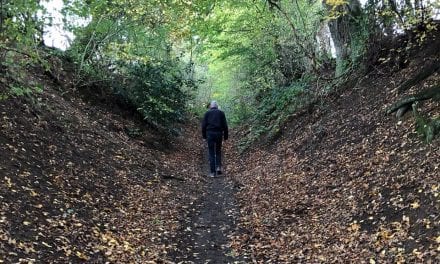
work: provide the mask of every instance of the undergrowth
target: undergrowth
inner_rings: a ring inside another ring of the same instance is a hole
[[[280,134],[282,126],[286,123],[290,116],[303,107],[310,101],[311,96],[308,88],[312,80],[308,77],[304,77],[296,81],[287,87],[277,87],[268,91],[255,110],[255,114],[248,121],[250,127],[245,138],[243,138],[239,145],[241,151],[245,150],[253,143],[264,136],[267,141],[273,140],[275,138]]]
[[[169,57],[170,58],[158,59],[147,62],[135,61],[137,62],[114,61],[110,67],[102,65],[99,61],[95,62],[89,62],[83,65],[76,77],[77,87],[81,87],[88,90],[97,96],[101,96],[102,93],[116,97],[119,103],[138,112],[149,126],[170,135],[177,135],[178,133],[175,124],[181,122],[185,119],[187,110],[187,104],[192,90],[196,89],[197,85],[192,79],[189,79],[185,72],[184,63],[177,58]],[[78,57],[74,54],[70,54],[70,58],[78,64]]]
[[[435,137],[439,134],[440,134],[440,117],[436,117],[430,118],[423,116],[417,111],[417,104],[413,104],[413,114],[415,119],[416,125],[416,131],[425,143],[431,143]]]

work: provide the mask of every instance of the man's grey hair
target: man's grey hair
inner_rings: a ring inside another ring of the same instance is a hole
[[[218,105],[216,101],[211,101],[210,106],[210,108],[218,108]]]

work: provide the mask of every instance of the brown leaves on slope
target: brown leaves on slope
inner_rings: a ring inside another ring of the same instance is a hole
[[[431,145],[424,145],[414,132],[412,120],[408,119],[398,123],[391,117],[383,117],[383,110],[389,90],[373,83],[365,83],[363,87],[344,93],[324,110],[317,109],[310,115],[294,120],[286,134],[276,145],[266,149],[252,149],[243,157],[235,156],[232,174],[243,188],[239,195],[242,205],[242,226],[246,233],[235,237],[233,244],[236,249],[251,252],[256,262],[313,263],[344,262],[367,263],[398,262],[419,262],[434,263],[440,261],[439,201],[439,163],[440,151],[437,140]],[[387,79],[376,81],[386,83]]]
[[[147,132],[139,139],[130,139],[124,131],[124,127],[137,127],[142,126],[134,120],[127,120],[113,112],[72,97],[68,101],[47,86],[45,92],[32,100],[21,98],[0,101],[1,130],[0,135],[0,262],[82,262],[145,263],[164,259],[167,251],[163,237],[178,228],[178,216],[182,206],[189,203],[196,188],[195,180],[197,175],[190,168],[198,168],[198,164],[193,164],[195,155],[185,141],[178,139],[173,144],[176,150],[159,150],[153,148],[162,146],[163,139]],[[183,181],[163,178],[179,170],[179,176]],[[193,133],[183,131],[189,142],[195,142]],[[182,149],[186,150],[186,155],[181,153]]]

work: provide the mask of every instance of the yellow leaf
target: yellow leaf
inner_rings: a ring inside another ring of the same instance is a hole
[[[419,203],[417,201],[413,203],[411,203],[411,208],[416,209],[420,207]]]
[[[84,260],[88,260],[90,258],[87,256],[83,253],[79,251],[76,251],[75,255],[79,258]]]
[[[415,248],[412,252],[412,254],[414,254],[417,258],[421,258],[422,257],[422,253],[416,249]]]
[[[380,239],[381,238],[383,240],[388,240],[393,236],[390,231],[386,230],[383,230],[378,233]]]
[[[23,225],[27,226],[31,224],[29,221],[25,221],[24,220]]]
[[[348,229],[351,231],[356,232],[360,230],[360,225],[356,223],[352,223]]]
[[[51,248],[53,247],[45,242],[42,242],[43,245],[49,248]]]
[[[328,0],[327,3],[329,5],[333,7],[341,6],[347,4],[348,2],[344,0]]]
[[[14,245],[16,244],[16,240],[14,239],[9,238],[8,241],[9,244]]]
[[[12,186],[11,179],[9,177],[5,177],[5,181],[6,181],[8,187],[11,188]]]

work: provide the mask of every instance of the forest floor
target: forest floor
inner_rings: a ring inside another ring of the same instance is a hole
[[[129,262],[144,263],[166,260],[169,248],[166,242],[166,236],[177,231],[180,226],[181,217],[199,197],[203,185],[198,156],[201,139],[194,131],[196,121],[190,120],[187,126],[182,127],[182,136],[171,140],[150,129],[131,111],[120,107],[110,99],[101,102],[91,91],[80,91],[72,89],[69,78],[65,78],[62,83],[56,83],[39,68],[26,69],[29,85],[44,85],[43,92],[0,100],[0,263],[12,263],[40,261],[62,263],[74,262],[113,263]],[[0,94],[6,94],[5,79],[0,80]]]
[[[177,138],[167,137],[147,127],[133,111],[120,106],[114,98],[100,98],[101,94],[88,90],[76,90],[69,84],[72,80],[66,73],[61,84],[52,80],[39,67],[27,69],[26,77],[29,85],[44,85],[43,91],[21,96],[12,96],[0,101],[1,116],[0,147],[0,263],[31,263],[35,262],[60,263],[158,263],[242,263],[246,258],[242,256],[238,257],[229,247],[230,236],[235,232],[239,211],[235,198],[236,189],[229,177],[207,178],[207,163],[206,150],[200,133],[198,120],[188,120]],[[0,95],[8,94],[4,84],[7,80],[3,77],[0,81]]]
[[[203,190],[203,194],[199,201],[190,208],[190,212],[184,220],[178,233],[174,235],[171,239],[175,245],[175,250],[171,252],[170,259],[178,263],[247,263],[251,261],[245,256],[240,256],[230,248],[230,239],[233,233],[237,233],[237,223],[240,211],[235,198],[236,191],[235,184],[224,174],[213,178],[207,178]],[[201,169],[205,174],[209,171],[207,167],[207,150],[203,149],[202,154]]]
[[[180,137],[170,139],[149,128],[129,110],[122,108],[109,98],[104,100],[90,91],[73,90],[67,75],[61,83],[55,82],[39,68],[26,69],[28,81],[31,85],[42,84],[44,91],[0,100],[0,263],[30,263],[34,262],[61,263],[250,263],[326,263],[330,262],[383,263],[440,263],[440,199],[439,138],[426,145],[414,131],[414,121],[410,113],[400,120],[384,114],[386,108],[405,94],[399,95],[395,88],[429,61],[439,59],[436,41],[431,47],[413,55],[408,66],[398,71],[389,71],[383,66],[358,79],[354,85],[325,96],[314,106],[295,115],[283,129],[281,137],[274,142],[256,145],[240,155],[233,146],[239,141],[240,130],[233,132],[225,150],[226,176],[212,179],[206,177],[206,155],[197,120],[190,120],[183,126]],[[407,91],[407,95],[439,82],[440,77],[438,73]],[[426,102],[420,106],[422,112],[436,117],[440,114],[438,102]],[[5,84],[8,80],[0,76],[0,95],[7,94]]]

